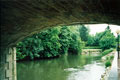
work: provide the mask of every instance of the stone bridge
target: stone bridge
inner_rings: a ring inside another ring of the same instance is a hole
[[[16,58],[15,53],[16,55],[15,47],[16,43],[20,41],[26,37],[38,32],[46,28],[52,27],[60,25],[62,26],[65,25],[86,24],[95,24],[104,23],[120,25],[120,0],[2,0],[0,1],[1,15],[0,13],[1,17],[0,19],[1,23],[0,29],[1,33],[0,48],[1,52],[0,53],[0,79],[3,80],[16,80]]]

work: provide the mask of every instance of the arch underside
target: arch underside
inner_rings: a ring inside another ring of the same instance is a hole
[[[52,27],[60,25],[65,25],[84,24],[93,24],[106,23],[120,25],[120,5],[119,7],[120,1],[118,0],[11,0],[13,1],[6,0],[2,0],[0,4],[1,4],[1,46],[8,46],[15,45],[16,43],[24,38],[29,35],[33,34],[46,28]]]

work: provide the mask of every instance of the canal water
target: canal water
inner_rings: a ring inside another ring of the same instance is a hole
[[[46,60],[29,61],[19,62],[17,64],[17,79],[20,80],[100,80],[101,75],[104,73],[105,69],[104,63],[101,62],[99,58],[94,58],[93,56],[89,55],[73,55],[69,54],[71,55],[64,55],[59,58]]]

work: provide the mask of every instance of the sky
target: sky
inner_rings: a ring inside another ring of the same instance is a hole
[[[105,30],[105,29],[108,25],[109,24],[87,24],[89,25],[85,25],[88,26],[90,29],[90,33],[91,35],[95,35],[97,32],[101,32]],[[117,36],[116,31],[119,30],[120,30],[120,26],[116,25],[109,25],[111,30],[114,35]]]

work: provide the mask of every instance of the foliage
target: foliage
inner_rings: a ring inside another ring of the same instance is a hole
[[[109,49],[104,51],[100,54],[103,56],[107,55],[108,54],[114,50],[115,49]]]
[[[83,25],[82,25],[79,30],[80,34],[81,40],[86,42],[87,41],[88,41],[89,32],[89,28],[88,28]]]
[[[114,57],[115,56],[110,56],[110,60],[112,60]]]
[[[42,50],[39,52],[41,57],[50,57],[59,55],[59,51],[58,53],[60,46],[61,48],[61,44],[59,42],[59,35],[58,37],[59,32],[59,28],[58,28],[54,27],[56,28],[45,30],[47,31],[44,31],[39,34],[37,35],[39,35],[39,39],[41,39],[43,48],[45,49],[43,50]]]
[[[102,54],[103,56],[114,50],[109,48],[115,47],[115,42],[116,40],[113,34],[112,34],[109,26],[106,28],[104,32],[97,33],[95,36],[89,35],[89,28],[88,28],[83,25],[82,25],[78,27],[72,26],[62,26],[56,27],[49,29],[43,31],[26,38],[22,41],[17,44],[17,58],[18,60],[25,59],[33,59],[31,60],[38,58],[46,58],[55,57],[63,54],[74,53],[72,54],[77,54],[81,53],[82,49],[84,47],[86,42],[87,47],[85,47],[85,48],[94,49],[92,48],[97,49],[101,48],[106,51],[104,51]],[[109,49],[110,50],[105,50],[107,49]]]
[[[27,38],[21,42],[20,41],[17,45],[17,59],[22,59],[26,57],[26,56],[30,56],[31,60],[32,58],[33,60],[34,56],[39,57],[38,53],[40,52],[38,51],[42,49],[42,46],[40,46],[41,42],[41,40],[39,39],[35,39],[38,37],[34,35],[32,37],[34,38],[28,37],[30,38]],[[34,45],[35,46],[32,45],[33,43]],[[30,45],[30,43],[31,43],[31,44]]]
[[[111,64],[111,63],[114,57],[113,55],[106,58],[105,66],[106,68],[112,65]]]
[[[61,46],[59,42],[59,36],[58,38],[59,30],[58,28],[53,28],[55,29],[49,29],[44,31],[40,33],[34,34],[33,36],[29,37],[28,37],[22,41],[17,44],[17,59],[20,60],[18,59],[22,59],[26,57],[27,57],[31,59],[34,59],[36,57],[46,57],[57,56],[59,54],[58,51]]]
[[[61,49],[61,53],[68,53],[68,49],[70,44],[71,37],[71,33],[69,28],[65,26],[62,26],[60,30],[60,32],[59,36],[60,40],[59,41],[61,45],[62,45],[60,49]]]
[[[65,53],[63,54],[68,53],[68,51],[71,53],[76,54],[81,53],[81,49],[83,48],[84,44],[81,40],[81,38],[79,36],[78,28],[76,28],[73,26],[68,26],[70,27],[64,26],[62,26],[60,31],[62,32],[59,34],[60,41],[59,39],[61,45],[62,45],[60,49],[61,49],[61,53]]]
[[[94,36],[90,35],[88,37],[87,46],[94,46],[95,41]]]
[[[103,32],[104,35],[102,37],[99,42],[100,47],[104,50],[107,49],[114,48],[116,46],[115,35],[114,37],[113,33],[110,32],[112,31],[107,28],[105,32]]]
[[[108,25],[106,29],[105,30],[105,31],[98,33],[97,32],[95,36],[93,36],[89,35],[87,43],[87,46],[100,46],[102,50],[113,48],[117,47],[116,46],[116,39],[112,32],[111,31],[110,27]]]
[[[106,68],[110,66],[111,66],[111,62],[112,61],[108,60],[105,62],[105,66]]]
[[[71,53],[78,54],[76,53],[81,53],[83,51],[81,50],[84,46],[84,42],[82,42],[79,36],[80,35],[72,34],[72,39],[70,41],[69,52]]]
[[[99,46],[99,40],[103,37],[104,33],[105,32],[99,32],[101,33],[96,33],[95,37],[94,38],[94,46]]]
[[[17,44],[17,58],[18,60],[25,59],[32,59],[32,60],[36,58],[46,58],[58,56],[62,54],[68,53],[68,51],[71,51],[71,53],[76,54],[80,53],[82,49],[82,46],[84,46],[84,42],[82,42],[79,36],[79,32],[78,31],[76,27],[76,29],[73,27],[61,26],[63,27],[55,27],[51,29],[48,29],[46,30],[33,35],[30,37],[25,38],[25,39]]]

